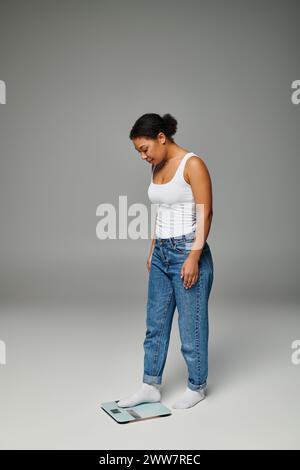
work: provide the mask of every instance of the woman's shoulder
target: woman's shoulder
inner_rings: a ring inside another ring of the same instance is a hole
[[[188,158],[188,159],[186,163],[184,174],[188,181],[190,181],[190,177],[192,173],[196,173],[200,176],[204,177],[209,175],[209,171],[207,166],[204,160],[201,156],[195,154]]]
[[[207,166],[204,160],[201,156],[194,154],[188,158],[188,159],[186,163],[186,167],[192,169],[190,170],[197,169],[207,169]]]

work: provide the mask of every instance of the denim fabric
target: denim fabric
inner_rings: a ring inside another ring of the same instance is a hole
[[[209,333],[208,310],[208,303],[214,275],[214,267],[210,247],[206,241],[198,263],[199,271],[197,282],[189,288],[184,287],[183,278],[180,277],[181,268],[191,249],[195,235],[195,231],[188,234],[167,238],[156,238],[151,260],[151,266],[148,281],[148,292],[146,324],[147,328],[144,343],[144,365],[143,382],[150,384],[160,384],[166,360],[174,311],[177,306],[178,314],[178,323],[181,342],[181,350],[188,369],[187,385],[193,390],[205,388],[207,384],[208,368],[208,339]]]

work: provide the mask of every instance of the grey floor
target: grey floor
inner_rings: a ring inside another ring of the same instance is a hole
[[[291,343],[300,337],[299,309],[296,304],[275,302],[216,301],[212,296],[210,303],[210,331],[209,386],[207,399],[188,410],[172,410],[172,416],[124,425],[116,424],[100,407],[100,403],[126,397],[140,386],[142,376],[144,327],[144,305],[142,301],[120,307],[107,303],[96,305],[82,303],[76,307],[69,304],[16,303],[1,305],[1,338],[6,343],[6,364],[0,366],[1,399],[0,404],[1,424],[0,445],[2,449],[212,449],[266,448],[277,449],[300,448],[299,424],[300,420],[300,366],[293,365]],[[164,374],[162,390],[162,401],[168,408],[185,389],[187,372],[180,350],[176,310]]]

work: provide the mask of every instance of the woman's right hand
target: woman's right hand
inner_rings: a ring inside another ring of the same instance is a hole
[[[147,263],[146,263],[148,271],[149,272],[150,272],[151,264],[152,252],[151,252],[148,257],[147,259]]]

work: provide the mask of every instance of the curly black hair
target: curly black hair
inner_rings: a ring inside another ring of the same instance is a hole
[[[169,113],[165,114],[161,117],[158,113],[146,113],[139,117],[133,126],[131,130],[129,135],[130,139],[138,137],[147,137],[153,139],[155,139],[159,133],[159,132],[163,132],[170,141],[174,143],[174,139],[171,137],[177,132],[177,120]]]

